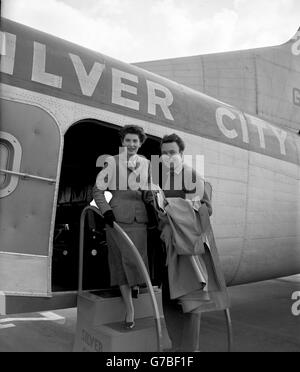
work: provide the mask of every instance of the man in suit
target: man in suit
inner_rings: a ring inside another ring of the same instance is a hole
[[[162,188],[166,198],[178,198],[189,199],[195,202],[206,204],[210,215],[212,214],[212,209],[210,200],[205,188],[205,183],[200,174],[183,162],[183,156],[185,148],[184,141],[176,134],[172,134],[163,137],[161,144],[161,151],[165,172],[162,177]],[[162,286],[162,294],[164,315],[169,335],[171,339],[173,350],[178,351],[198,351],[199,345],[198,346],[201,314],[184,313],[177,299],[170,299],[170,291],[169,282],[168,269],[165,265]]]

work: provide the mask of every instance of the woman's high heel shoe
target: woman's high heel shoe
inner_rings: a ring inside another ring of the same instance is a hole
[[[125,320],[125,324],[123,325],[125,325],[125,329],[133,329],[135,326],[135,322],[134,321],[132,322],[126,322]]]
[[[133,329],[135,327],[135,323],[134,320],[131,322],[127,322],[126,319],[127,313],[125,316],[124,325],[125,329]]]

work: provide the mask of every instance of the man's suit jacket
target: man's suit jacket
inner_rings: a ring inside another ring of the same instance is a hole
[[[164,176],[162,188],[167,198],[172,197],[180,197],[184,199],[188,199],[192,200],[198,196],[202,203],[206,205],[210,216],[212,215],[211,195],[209,195],[211,190],[210,184],[206,182],[197,172],[188,165],[184,164],[181,172],[173,174],[169,172]]]

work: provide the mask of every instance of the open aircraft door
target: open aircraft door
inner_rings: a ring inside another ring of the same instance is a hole
[[[61,136],[58,126],[53,117],[38,107],[16,102],[1,100],[0,164],[0,291],[7,295],[41,296],[46,297],[51,295],[51,268],[52,240],[55,212],[54,204],[56,188],[58,177],[58,166],[60,155]]]

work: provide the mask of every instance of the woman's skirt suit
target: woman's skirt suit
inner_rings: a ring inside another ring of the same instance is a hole
[[[131,163],[117,155],[106,159],[105,166],[103,170],[98,174],[94,191],[94,199],[102,214],[109,210],[113,211],[116,221],[127,234],[133,242],[138,250],[147,268],[148,268],[147,247],[147,225],[148,219],[147,212],[142,197],[141,186],[145,185],[149,179],[149,162],[146,158],[136,155]],[[126,285],[133,286],[145,283],[143,277],[140,273],[134,256],[130,249],[122,240],[119,236],[116,230],[106,225],[106,236],[108,248],[108,259],[110,270],[110,274],[111,286],[119,285],[117,286]],[[109,203],[106,200],[104,193],[107,190],[111,192],[112,198]]]

